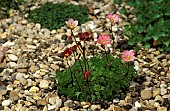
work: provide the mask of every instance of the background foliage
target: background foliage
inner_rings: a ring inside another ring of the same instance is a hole
[[[88,17],[87,9],[81,6],[77,6],[72,4],[64,3],[53,4],[51,3],[47,3],[39,8],[32,11],[30,13],[28,17],[29,20],[35,23],[39,23],[41,24],[43,28],[48,28],[50,30],[56,29],[60,28],[65,25],[65,21],[66,21],[71,18],[72,18],[79,21],[79,25],[86,22],[90,20]]]
[[[133,46],[135,47],[138,45],[136,44],[141,44],[146,48],[155,47],[159,49],[161,51],[170,51],[170,9],[170,1],[168,0],[126,0],[127,4],[134,7],[134,11],[136,15],[137,19],[136,23],[129,26],[125,26],[125,35],[129,37],[129,39],[128,44]]]
[[[127,75],[127,64],[122,63],[121,59],[119,58],[113,58],[112,55],[108,55],[110,56],[108,57],[110,62],[108,63],[105,56],[101,58],[98,56],[94,57],[90,59],[88,59],[89,66],[91,69],[91,73],[88,77],[89,88],[84,78],[83,79],[84,75],[81,71],[79,61],[75,62],[71,67],[72,72],[75,73],[77,79],[79,84],[82,89],[83,90],[77,90],[80,88],[76,85],[76,81],[75,80],[72,86],[71,79],[71,75],[69,70],[65,70],[63,71],[57,70],[56,73],[56,78],[58,82],[57,85],[57,89],[60,94],[69,97],[69,99],[84,101],[93,101],[106,100],[111,101],[115,98],[120,96],[120,92],[129,86],[129,84],[132,80],[133,78],[137,77],[137,74],[134,68],[134,65],[131,65],[129,69],[129,73]],[[81,61],[81,65],[85,62]],[[90,92],[89,90],[90,87]]]

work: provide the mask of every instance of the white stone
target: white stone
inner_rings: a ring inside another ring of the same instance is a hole
[[[32,86],[32,80],[31,79],[27,79],[28,85],[27,84],[28,88],[30,86]]]
[[[10,60],[15,61],[19,60],[18,59],[18,57],[16,55],[10,54],[8,56]]]
[[[98,14],[100,11],[100,9],[95,9],[94,12],[94,14]]]
[[[8,90],[12,91],[13,89],[13,85],[9,85],[7,86],[7,90]]]
[[[152,96],[152,94],[150,90],[149,89],[145,89],[141,91],[141,97],[143,100],[150,99]]]
[[[9,106],[10,105],[12,101],[10,100],[5,100],[3,101],[2,102],[2,106]]]
[[[28,49],[37,49],[37,47],[33,45],[26,45]]]
[[[12,68],[19,66],[14,62],[9,62],[9,66]]]
[[[141,105],[137,100],[135,103],[135,107],[141,107]]]
[[[34,86],[30,88],[29,92],[32,93],[37,93],[39,90],[39,88]]]
[[[58,97],[52,97],[50,98],[49,99],[49,103],[56,106],[54,107],[58,109],[62,104],[61,98],[60,100]]]
[[[48,111],[48,109],[46,105],[43,109],[43,111]]]
[[[22,23],[24,25],[25,25],[29,22],[26,20],[22,20],[21,24]]]
[[[41,27],[41,25],[37,23],[35,26],[35,28],[40,29]]]
[[[165,84],[161,84],[160,87],[163,88],[167,88],[167,85]]]
[[[53,62],[53,58],[49,57],[48,58],[48,62],[51,63]]]
[[[5,42],[2,46],[6,47],[15,45],[15,42],[13,42],[7,41],[9,42]]]
[[[167,89],[163,88],[161,88],[161,95],[165,95],[167,93]]]
[[[88,24],[89,28],[92,30],[96,28],[96,24],[95,26],[93,21],[90,21],[91,24]]]
[[[48,110],[52,110],[55,109],[56,106],[54,105],[50,105],[49,107],[48,105]]]
[[[18,80],[24,77],[24,74],[22,73],[17,73],[16,78]]]
[[[95,110],[100,110],[101,108],[101,106],[99,105],[91,105],[91,109],[94,111]]]
[[[115,99],[113,99],[113,103],[119,103],[120,100],[117,98]]]
[[[47,80],[44,80],[40,81],[39,87],[44,89],[48,89],[49,85],[49,82]]]

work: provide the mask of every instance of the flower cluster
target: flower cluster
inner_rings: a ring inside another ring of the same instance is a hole
[[[91,36],[90,35],[88,32],[83,32],[85,33],[79,33],[78,36],[79,34],[79,39],[82,41],[88,41],[93,40],[95,39]]]
[[[72,54],[72,51],[76,51],[77,47],[76,45],[75,45],[71,47],[66,49],[66,50],[63,51],[65,52],[62,52],[63,56],[67,58]]]
[[[126,50],[122,53],[121,57],[117,56],[117,58],[114,58],[111,53],[110,55],[106,49],[107,45],[112,45],[111,36],[112,35],[109,35],[99,34],[97,41],[102,47],[105,51],[105,55],[99,56],[100,55],[97,56],[93,55],[93,57],[89,59],[86,56],[89,50],[85,50],[89,48],[87,42],[92,41],[94,41],[93,35],[92,37],[89,32],[77,33],[79,34],[75,36],[73,32],[73,29],[78,25],[78,21],[71,18],[67,21],[66,22],[67,26],[71,29],[71,35],[70,39],[74,38],[76,45],[66,49],[62,52],[63,56],[66,58],[67,64],[69,68],[68,71],[63,72],[65,73],[69,73],[69,77],[65,77],[62,75],[58,75],[62,78],[59,79],[61,79],[65,78],[66,81],[61,82],[60,85],[61,90],[59,89],[61,91],[63,90],[62,87],[66,87],[63,85],[67,85],[67,88],[63,89],[65,90],[71,88],[72,91],[72,87],[76,87],[75,88],[73,92],[79,92],[75,94],[78,98],[80,94],[83,96],[87,95],[88,97],[86,98],[90,98],[93,99],[89,95],[91,94],[95,96],[100,96],[100,94],[103,94],[104,88],[107,87],[105,93],[107,93],[107,90],[111,90],[109,96],[112,95],[112,91],[116,93],[118,89],[113,89],[115,88],[117,84],[113,83],[114,85],[108,81],[103,84],[103,83],[102,79],[101,82],[99,78],[104,79],[104,78],[110,81],[109,79],[111,78],[116,82],[118,77],[121,81],[124,80],[127,82],[118,83],[121,87],[122,83],[124,87],[128,85],[129,84],[131,79],[130,78],[134,79],[135,72],[133,67],[131,67],[129,63],[135,60],[135,53],[132,51]],[[118,21],[118,16],[115,14],[112,15],[110,14],[106,16],[110,21],[112,25],[116,24]],[[73,55],[76,62],[72,65],[75,67],[71,67],[68,61],[68,57],[70,56]],[[67,92],[70,94],[68,95],[74,95],[74,93],[69,92],[71,91],[64,91],[64,93]],[[79,40],[78,42],[76,37],[79,37],[80,42]],[[63,82],[67,82],[68,80],[68,85]],[[109,87],[105,86],[107,84],[106,83],[111,85],[108,85]],[[91,50],[95,51],[94,50],[93,47]],[[115,71],[117,70],[122,70],[120,71]],[[113,76],[113,71],[115,75]],[[110,78],[108,79],[107,78],[108,76]],[[76,56],[78,53],[78,57]],[[116,80],[115,76],[117,76]],[[112,89],[108,88],[112,87]]]

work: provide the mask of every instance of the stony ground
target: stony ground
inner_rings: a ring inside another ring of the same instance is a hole
[[[2,71],[0,74],[0,104],[0,111],[58,111],[56,110],[66,111],[76,110],[83,111],[170,111],[170,54],[165,54],[160,52],[155,49],[141,49],[136,53],[138,59],[134,62],[138,70],[139,78],[132,82],[126,94],[124,94],[122,99],[115,99],[110,102],[104,101],[99,104],[95,104],[87,102],[81,102],[69,100],[65,100],[57,95],[55,83],[55,71],[63,61],[60,54],[64,49],[75,44],[73,41],[67,40],[67,37],[70,36],[70,30],[65,27],[57,30],[50,31],[47,29],[42,29],[40,24],[29,23],[23,16],[19,15],[17,11],[11,11],[11,18],[0,20],[0,45],[8,47],[9,49],[6,54],[6,57],[0,67]],[[72,3],[77,5],[82,4],[87,5],[89,12],[89,17],[93,20],[82,25],[83,29],[91,32],[95,39],[96,45],[97,36],[101,33],[106,34],[110,33],[107,30],[110,26],[109,22],[105,20],[105,15],[111,13],[116,13],[120,16],[119,24],[113,27],[114,36],[116,37],[115,41],[115,47],[123,49],[127,47],[121,43],[126,39],[122,34],[124,25],[128,24],[136,20],[135,15],[130,12],[134,9],[124,4],[118,5],[114,5],[111,0],[104,0],[98,1],[88,0],[85,2],[81,2],[69,1]],[[128,15],[123,15],[118,11],[124,6],[128,11]],[[47,1],[43,0],[30,7],[33,9]],[[81,27],[79,26],[73,31],[76,35]],[[115,50],[119,52],[121,50]]]

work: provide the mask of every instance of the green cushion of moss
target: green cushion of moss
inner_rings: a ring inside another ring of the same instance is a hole
[[[78,20],[79,24],[79,25],[86,22],[90,20],[88,17],[87,9],[81,6],[77,6],[72,4],[65,3],[51,4],[53,3],[48,3],[36,9],[32,11],[31,11],[28,17],[28,20],[33,22],[36,23],[40,23],[42,26],[42,28],[48,28],[49,30],[58,29],[65,25],[65,21],[69,20],[67,19],[73,18],[74,20]]]

